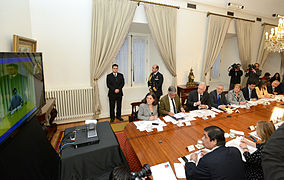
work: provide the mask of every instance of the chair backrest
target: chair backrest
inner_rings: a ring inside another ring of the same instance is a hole
[[[142,102],[141,101],[139,102],[132,102],[131,104],[132,108],[132,112],[130,116],[129,117],[129,122],[131,122],[137,120],[137,116],[138,112],[137,106],[138,108],[139,106]]]

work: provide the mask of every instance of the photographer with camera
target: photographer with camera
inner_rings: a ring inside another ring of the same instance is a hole
[[[241,70],[240,69],[241,65],[239,64],[233,63],[235,64],[231,65],[228,69],[229,69],[229,76],[231,76],[229,90],[232,90],[233,89],[235,84],[240,84],[241,80],[241,76],[243,75],[243,71]]]
[[[247,71],[245,75],[245,77],[249,77],[248,78],[247,82],[255,82],[257,86],[259,82],[259,78],[262,72],[263,71],[259,69],[259,64],[257,63],[253,64],[249,64],[248,67]]]
[[[149,164],[145,164],[140,171],[136,172],[130,172],[128,168],[124,166],[115,167],[110,174],[109,179],[110,180],[143,180],[150,179],[150,177],[148,177],[152,175],[152,173]]]

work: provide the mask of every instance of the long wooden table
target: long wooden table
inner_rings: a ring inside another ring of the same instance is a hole
[[[214,118],[210,118],[206,120],[201,119],[197,117],[197,120],[191,121],[192,126],[187,126],[179,127],[171,123],[167,123],[167,126],[163,127],[163,131],[159,132],[155,129],[151,132],[145,132],[147,131],[140,132],[133,123],[128,124],[124,130],[129,141],[142,165],[147,164],[151,166],[166,162],[170,162],[172,168],[174,169],[173,163],[179,163],[178,158],[190,154],[186,147],[193,144],[193,145],[197,144],[197,140],[202,138],[205,127],[214,125],[219,127],[223,129],[224,131],[229,133],[229,129],[244,131],[246,136],[248,136],[248,133],[252,132],[249,128],[249,126],[254,125],[260,120],[269,121],[273,112],[274,107],[284,108],[284,104],[273,102],[269,105],[260,105],[254,106],[249,109],[239,109],[240,113],[226,114],[228,113],[220,113]],[[232,140],[229,137],[226,141]]]

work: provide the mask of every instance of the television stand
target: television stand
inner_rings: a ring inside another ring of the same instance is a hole
[[[57,111],[55,108],[56,105],[55,102],[56,99],[55,99],[51,98],[53,99],[48,99],[47,98],[46,103],[41,109],[41,111],[38,116],[39,123],[40,123],[49,141],[51,141],[51,140],[57,129],[57,124],[52,122],[54,121],[54,120],[57,115]]]

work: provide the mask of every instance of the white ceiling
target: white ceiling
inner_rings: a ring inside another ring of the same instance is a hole
[[[229,2],[239,4],[245,6],[244,11],[246,11],[250,12],[254,14],[264,15],[265,16],[272,17],[272,14],[276,13],[279,14],[284,15],[284,0],[191,0],[184,0],[182,1],[189,2],[196,2],[225,8]]]

